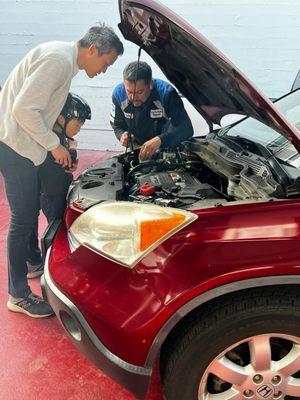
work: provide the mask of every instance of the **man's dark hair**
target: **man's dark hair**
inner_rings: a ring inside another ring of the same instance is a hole
[[[114,49],[115,49],[118,56],[123,54],[124,50],[122,43],[112,28],[105,26],[105,24],[100,24],[100,26],[94,26],[90,28],[83,38],[78,41],[79,46],[83,48],[87,48],[94,44],[97,47],[99,55],[108,54]]]
[[[130,63],[125,67],[125,68],[123,72],[123,79],[133,83],[140,80],[144,80],[145,84],[149,85],[152,79],[152,71],[150,66],[145,62],[139,62],[135,61]]]

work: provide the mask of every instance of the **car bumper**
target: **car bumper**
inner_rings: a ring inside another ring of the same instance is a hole
[[[48,267],[48,261],[50,250],[48,248],[45,264],[44,274],[41,280],[43,294],[52,307],[57,317],[77,348],[82,353],[100,369],[118,383],[139,398],[144,398],[147,392],[151,377],[152,369],[150,369],[130,364],[116,356],[104,346],[95,334],[79,310],[55,285],[51,279]]]

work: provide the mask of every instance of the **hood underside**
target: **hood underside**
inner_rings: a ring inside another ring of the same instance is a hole
[[[214,124],[219,124],[223,116],[230,114],[240,114],[253,117],[276,130],[286,137],[300,150],[300,135],[298,131],[274,106],[271,101],[260,93],[255,87],[233,64],[196,30],[166,7],[159,3],[152,0],[119,0],[119,5],[121,21],[119,27],[125,39],[132,41],[149,54],[157,64],[171,83],[180,91],[206,120],[210,127]]]

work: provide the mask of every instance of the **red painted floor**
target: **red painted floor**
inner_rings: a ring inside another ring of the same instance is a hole
[[[56,318],[37,320],[8,311],[6,307],[7,295],[6,239],[9,220],[9,210],[4,192],[2,178],[0,174],[0,328],[0,400],[117,400],[135,400],[134,396],[122,388],[96,368],[75,349]],[[102,152],[79,150],[79,171],[96,162],[108,158],[112,153]],[[157,372],[146,400],[163,400]],[[32,289],[35,293],[40,293],[39,280],[35,279],[30,281]],[[40,216],[40,224],[39,228],[40,234],[45,229],[46,223],[44,216]]]

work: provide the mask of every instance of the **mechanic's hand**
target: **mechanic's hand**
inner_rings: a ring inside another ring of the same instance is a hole
[[[72,164],[73,165],[69,168],[65,170],[65,173],[71,174],[76,171],[76,170],[78,166],[78,160],[76,160],[76,162]]]
[[[71,168],[72,166],[71,156],[69,152],[65,147],[60,144],[57,148],[53,149],[51,152],[55,160],[55,162],[63,166],[63,167],[67,167]]]
[[[121,135],[120,142],[120,144],[125,147],[129,147],[128,138],[128,133],[127,131],[125,132]],[[134,141],[134,135],[131,135],[132,141],[133,143]]]
[[[161,144],[161,139],[157,136],[153,138],[144,143],[141,148],[139,155],[139,160],[142,161],[150,159],[152,156],[160,146]]]

